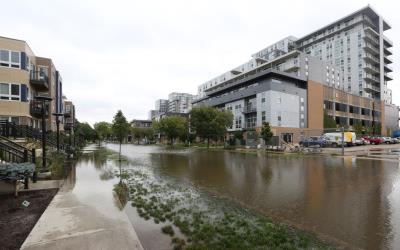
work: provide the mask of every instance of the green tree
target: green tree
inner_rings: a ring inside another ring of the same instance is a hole
[[[360,122],[356,122],[353,127],[354,131],[356,134],[357,135],[362,135],[364,132],[364,128]]]
[[[337,127],[336,122],[333,118],[326,113],[324,113],[324,121],[323,119],[324,124],[324,128],[335,128]]]
[[[119,150],[119,154],[120,158],[119,158],[121,161],[121,145],[123,141],[129,133],[130,127],[130,126],[126,119],[121,110],[120,110],[115,114],[112,125],[112,130],[113,134],[116,138],[118,141],[120,145]]]
[[[111,124],[107,123],[109,122],[98,122],[94,124],[94,129],[97,135],[98,140],[100,145],[102,140],[109,137],[111,133]]]
[[[178,116],[172,116],[170,117],[166,117],[160,120],[155,126],[158,130],[158,131],[166,136],[172,145],[177,137],[182,137],[184,133],[186,133],[187,122],[186,118],[185,118]]]
[[[191,125],[197,136],[203,139],[207,139],[207,148],[209,148],[210,139],[214,139],[217,140],[223,137],[227,131],[227,127],[231,126],[233,118],[232,113],[227,111],[221,111],[212,107],[203,106],[199,107],[193,108],[190,114],[191,120]]]
[[[262,127],[261,130],[261,134],[260,134],[262,139],[264,140],[265,144],[269,143],[273,135],[273,131],[272,133],[271,128],[268,122],[264,122]]]
[[[97,136],[97,135],[94,129],[86,122],[82,122],[76,121],[75,128],[75,134],[76,134],[82,139],[86,142],[88,141],[92,142],[96,140]]]

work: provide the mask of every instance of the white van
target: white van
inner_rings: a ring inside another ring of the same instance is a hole
[[[334,132],[330,133],[325,133],[323,136],[324,138],[327,142],[327,144],[332,146],[334,147],[343,145],[342,144],[342,133],[340,132]],[[344,145],[347,146],[352,146],[356,144],[356,134],[353,132],[344,132]]]

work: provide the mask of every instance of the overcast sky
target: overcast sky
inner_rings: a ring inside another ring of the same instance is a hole
[[[50,57],[62,75],[64,92],[76,105],[78,119],[92,124],[97,121],[110,121],[118,109],[122,110],[128,119],[147,118],[149,110],[154,108],[154,100],[166,97],[171,92],[187,92],[196,94],[198,85],[250,59],[251,54],[289,35],[300,37],[334,21],[369,4],[393,26],[386,34],[393,42],[394,62],[393,81],[388,84],[393,90],[395,104],[400,105],[399,65],[400,17],[399,11],[400,7],[397,1],[374,0],[368,1],[343,0],[327,1],[284,1],[265,1],[204,0],[198,1],[183,0],[137,1],[133,0],[93,1],[74,0],[16,1],[1,1],[0,35],[25,40],[37,56]]]

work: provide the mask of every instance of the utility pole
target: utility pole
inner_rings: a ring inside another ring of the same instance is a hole
[[[342,143],[341,147],[342,145],[342,156],[344,156],[344,128],[342,125],[341,130],[342,138],[341,142],[342,141],[341,145]]]

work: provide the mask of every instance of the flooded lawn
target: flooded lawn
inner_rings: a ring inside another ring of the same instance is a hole
[[[125,177],[128,181],[131,200],[124,206],[145,249],[168,249],[174,247],[200,245],[206,242],[214,248],[225,248],[234,245],[240,248],[251,248],[265,244],[263,240],[268,239],[268,243],[295,248],[324,247],[311,236],[271,222],[267,218],[275,222],[283,222],[316,234],[321,238],[345,247],[371,249],[400,249],[400,168],[398,162],[349,158],[341,158],[268,156],[219,151],[191,150],[171,150],[154,146],[123,145],[122,153],[129,160],[122,163],[122,169],[127,170]],[[118,150],[118,145],[108,144],[109,149]]]

